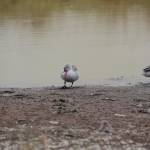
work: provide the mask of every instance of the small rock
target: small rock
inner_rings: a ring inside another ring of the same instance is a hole
[[[66,102],[66,100],[64,99],[59,99],[60,102]]]
[[[119,142],[122,144],[120,145],[126,145],[126,142],[124,141]]]
[[[137,110],[134,108],[132,108],[131,113],[137,113]]]
[[[58,124],[58,122],[54,121],[49,121],[50,124]]]
[[[21,118],[17,120],[18,123],[26,121],[26,119]]]
[[[57,107],[57,109],[64,109],[62,108],[64,107],[61,106]]]
[[[61,103],[62,102],[63,103],[68,101],[64,99],[57,99],[59,100],[53,99],[52,102],[60,102]]]
[[[76,109],[72,109],[71,112],[78,112],[78,110]]]
[[[135,106],[139,107],[143,107],[143,104],[141,103]]]
[[[129,144],[133,144],[135,142],[131,140],[130,139]]]
[[[150,107],[147,112],[150,113]]]
[[[105,99],[101,99],[104,100],[111,100],[111,98],[103,98]]]
[[[100,127],[99,131],[102,132],[109,133],[113,132],[113,130],[109,123],[107,121],[103,120]]]
[[[126,130],[125,133],[129,134],[131,132],[128,130]]]
[[[18,98],[22,98],[28,96],[24,94],[14,94],[16,95],[12,95]]]
[[[65,136],[74,137],[75,135],[68,133],[64,133],[63,135]]]
[[[144,109],[139,109],[138,112],[141,113],[148,113],[148,110]]]
[[[30,119],[30,122],[34,122],[35,119]]]
[[[6,90],[2,92],[6,93],[10,94],[15,92],[11,90],[10,90]]]
[[[124,117],[127,115],[118,114],[115,114],[115,116]]]
[[[94,94],[90,94],[90,96],[102,95],[105,95],[101,93],[92,93]]]
[[[111,101],[115,101],[117,99],[111,99]]]

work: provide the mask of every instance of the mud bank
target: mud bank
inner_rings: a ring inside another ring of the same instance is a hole
[[[93,150],[106,149],[131,149],[136,150],[140,148],[143,150],[150,149],[150,84],[140,84],[133,86],[120,87],[102,86],[84,86],[74,87],[71,89],[62,89],[58,87],[30,88],[14,88],[0,89],[0,150],[5,149],[21,149],[47,149],[66,149],[70,150],[79,149]],[[99,131],[101,124],[105,119],[112,128],[112,132],[101,132]]]

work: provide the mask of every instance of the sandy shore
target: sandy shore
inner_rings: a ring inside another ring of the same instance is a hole
[[[58,87],[30,88],[14,88],[0,89],[0,150],[7,148],[7,150],[12,149],[22,149],[26,147],[33,150],[36,146],[39,149],[67,149],[71,150],[76,149],[87,149],[91,150],[104,149],[134,149],[143,148],[142,150],[150,149],[150,84],[139,84],[134,86],[119,87],[97,86],[84,86],[74,87],[71,89],[61,89]],[[101,132],[99,131],[101,124],[105,119],[111,127],[111,129],[107,128]]]

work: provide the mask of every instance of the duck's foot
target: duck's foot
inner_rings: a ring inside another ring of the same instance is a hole
[[[73,86],[73,81],[72,83],[70,88],[74,87]]]
[[[60,87],[63,89],[67,89],[68,87],[64,85],[65,86]]]

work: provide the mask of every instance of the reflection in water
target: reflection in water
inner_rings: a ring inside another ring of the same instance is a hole
[[[75,84],[82,84],[101,83],[101,79],[116,77],[137,78],[146,79],[140,75],[140,74],[144,66],[150,65],[149,57],[150,53],[149,46],[150,48],[150,23],[149,19],[150,15],[150,2],[146,0],[141,1],[133,0],[132,1],[128,0],[79,0],[74,1],[68,0],[51,0],[47,1],[35,0],[28,0],[24,1],[14,0],[0,0],[0,71],[0,87],[18,87],[40,86],[63,85],[63,82],[59,76],[63,66],[66,62],[77,65],[78,69],[81,74],[80,80]]]

